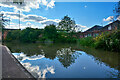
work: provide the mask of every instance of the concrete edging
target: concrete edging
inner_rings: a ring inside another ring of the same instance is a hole
[[[30,78],[36,79],[24,66],[19,62],[11,52],[7,46],[2,46],[5,47],[7,51],[11,56],[15,62],[26,75]]]

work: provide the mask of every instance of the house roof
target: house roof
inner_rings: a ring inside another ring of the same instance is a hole
[[[106,27],[113,24],[117,22],[120,23],[120,21],[118,20],[117,20],[103,27]]]
[[[115,23],[120,23],[120,21],[118,20],[115,21],[103,27],[102,30],[110,26],[111,25],[113,25]]]
[[[120,23],[120,21],[118,20],[115,21],[103,27],[98,25],[96,25],[89,29],[84,32],[94,32],[92,31],[96,32],[94,31],[99,31],[104,29],[108,27],[108,26],[113,24],[116,23]]]
[[[104,27],[97,25],[94,26],[86,31],[85,32],[97,31],[101,29],[102,28]]]

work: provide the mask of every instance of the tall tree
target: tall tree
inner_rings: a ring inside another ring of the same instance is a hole
[[[114,10],[113,10],[116,14],[117,19],[120,15],[120,0],[116,5]]]
[[[73,20],[69,17],[68,16],[64,16],[64,17],[61,21],[60,23],[59,21],[58,29],[68,31],[66,32],[71,32],[75,30],[75,25],[76,25],[74,20]]]
[[[56,27],[55,25],[48,25],[50,26],[46,26],[44,30],[44,36],[49,39],[54,40],[55,40],[57,36],[57,32]]]

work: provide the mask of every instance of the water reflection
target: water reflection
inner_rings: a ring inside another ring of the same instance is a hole
[[[36,55],[30,56],[26,56],[26,54],[22,53],[18,53],[19,54],[15,55],[16,53],[13,53],[16,58],[21,61],[23,61],[27,59],[28,60],[34,60],[41,59],[45,57],[44,55]]]
[[[63,48],[59,50],[57,50],[57,56],[59,60],[63,65],[63,66],[67,68],[68,67],[73,63],[75,63],[75,58],[76,60],[78,56],[79,57],[80,54],[76,54],[78,53],[74,51],[76,50],[72,50],[71,47],[69,48]]]
[[[16,52],[25,52],[20,54],[14,53],[18,56],[16,56],[19,60],[35,77],[39,77],[55,78],[108,78],[112,77],[115,78],[119,76],[119,69],[120,71],[119,65],[120,55],[116,53],[103,51],[85,47],[79,46],[75,44],[48,44],[50,45],[44,44],[21,44],[15,45],[11,43],[7,43],[6,45],[8,46],[13,53]]]
[[[39,68],[39,66],[31,66],[31,64],[29,63],[21,63],[35,78],[46,78],[46,75],[49,71],[51,74],[55,74],[53,66],[50,67],[46,66],[46,68],[42,69]]]
[[[40,69],[40,66],[31,66],[33,65],[29,62],[23,62],[26,60],[36,60],[44,58],[44,57],[45,56],[41,55],[36,56],[36,55],[29,57],[27,56],[23,53],[13,53],[13,54],[21,63],[35,78],[47,78],[45,76],[49,71],[51,74],[55,74],[53,66],[48,67],[47,65],[43,67]]]

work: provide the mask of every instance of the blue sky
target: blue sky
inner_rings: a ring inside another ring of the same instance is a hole
[[[37,4],[39,5],[35,4],[36,5],[32,4],[24,5],[21,7],[22,6],[12,4],[11,6],[6,3],[2,3],[0,4],[2,13],[6,14],[11,19],[11,23],[9,27],[9,25],[5,28],[19,28],[18,24],[19,22],[19,17],[18,10],[22,11],[21,12],[21,28],[23,29],[27,27],[28,26],[30,26],[34,28],[44,28],[46,25],[53,24],[57,25],[62,18],[66,15],[67,15],[76,21],[76,24],[84,31],[91,27],[93,27],[95,25],[104,25],[108,24],[115,14],[114,15],[113,10],[115,6],[116,2],[58,2],[60,1],[56,2],[52,0],[48,2],[45,0],[42,1],[44,2]]]

